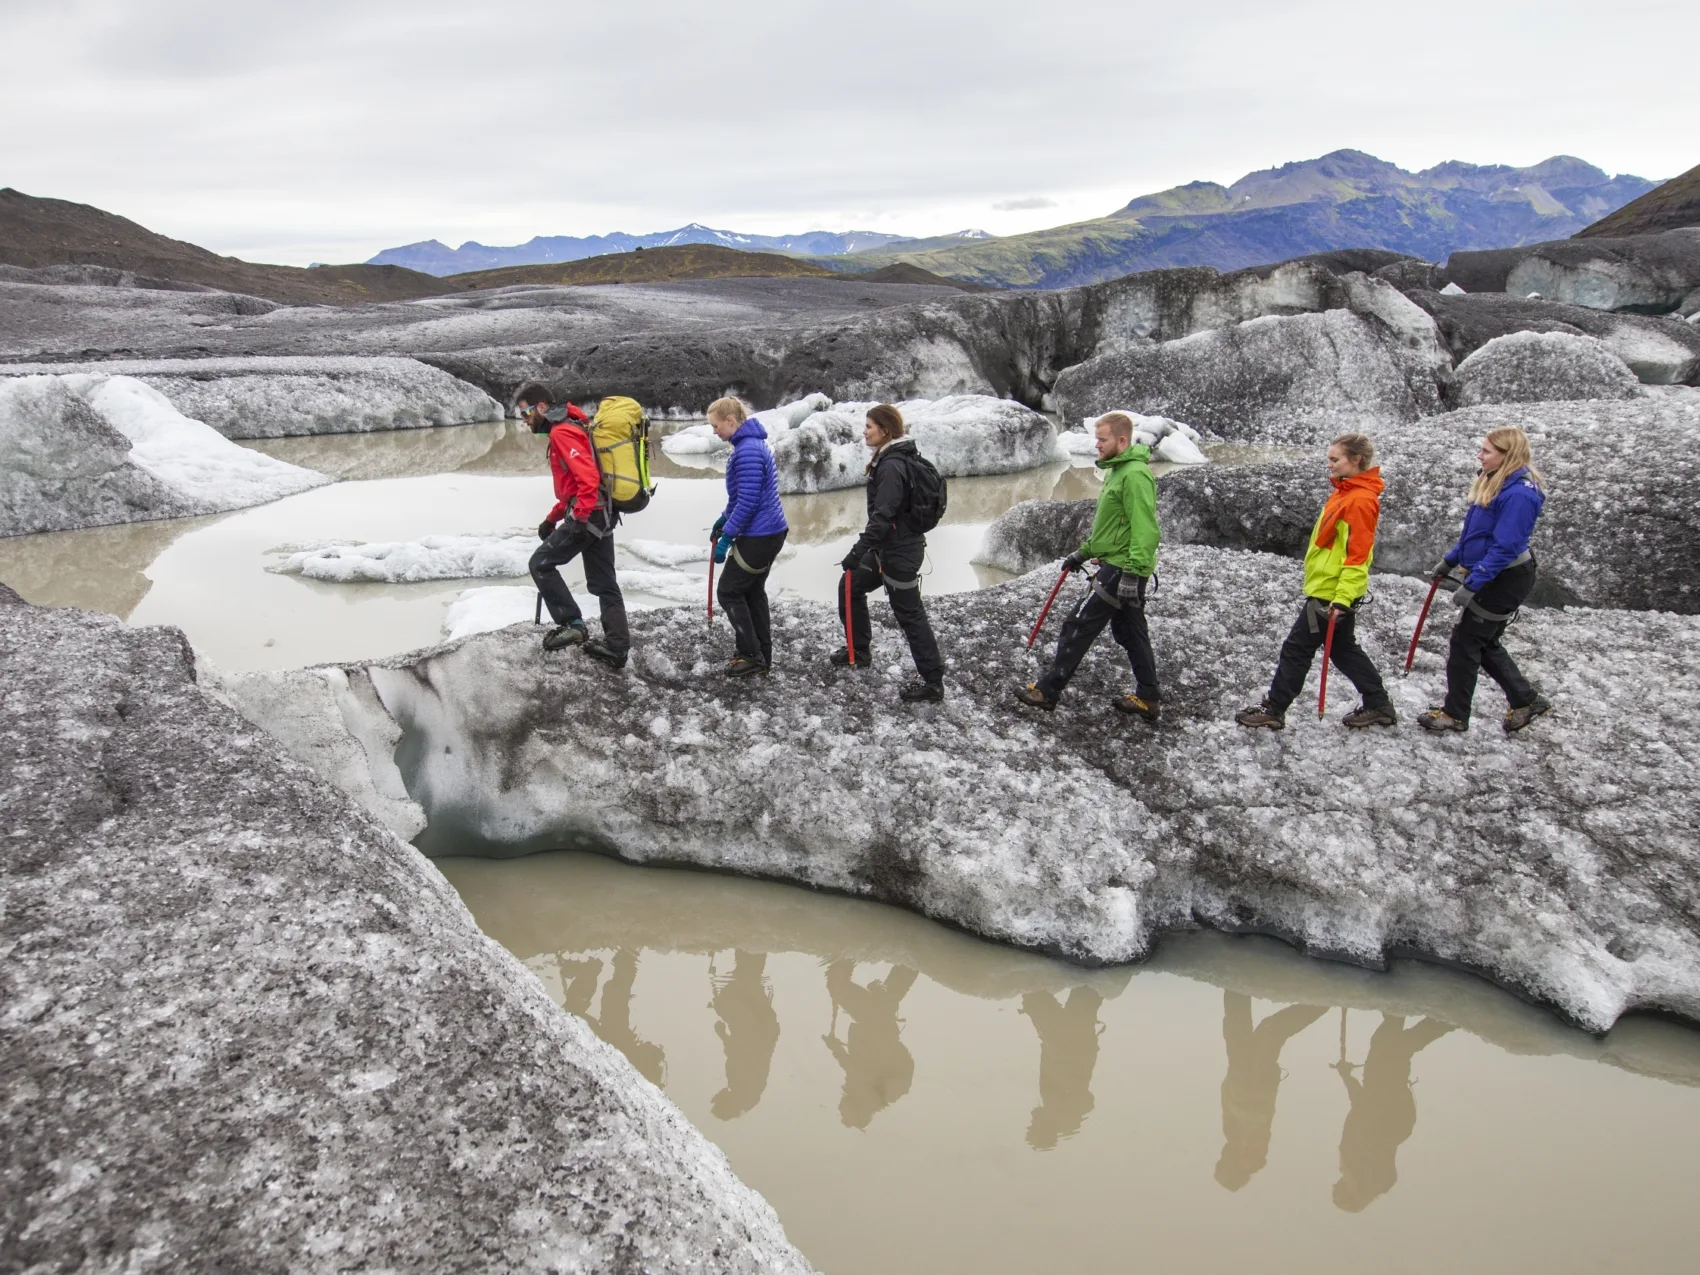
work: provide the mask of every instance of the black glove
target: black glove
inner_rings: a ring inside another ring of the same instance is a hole
[[[858,568],[862,561],[864,556],[862,552],[853,549],[841,562],[842,569],[846,571],[852,571]]]
[[[540,540],[547,540],[554,530],[556,526],[555,520],[546,519],[538,526],[538,535]]]
[[[1431,577],[1435,579],[1442,579],[1451,575],[1454,570],[1454,564],[1444,558],[1431,570]]]
[[[1067,573],[1074,573],[1082,570],[1087,560],[1080,552],[1076,551],[1068,555],[1062,562],[1062,570]]]
[[[1452,593],[1452,603],[1461,609],[1467,608],[1470,603],[1474,600],[1476,591],[1467,587],[1460,587]]]

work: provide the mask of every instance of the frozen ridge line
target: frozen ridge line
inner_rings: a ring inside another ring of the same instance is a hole
[[[933,710],[896,706],[902,639],[876,606],[875,675],[831,674],[823,664],[838,627],[829,608],[783,599],[775,605],[776,670],[767,680],[732,687],[713,674],[725,642],[705,643],[699,617],[671,611],[634,617],[634,660],[620,676],[568,654],[543,658],[529,626],[344,670],[372,719],[326,710],[320,671],[299,671],[301,694],[253,697],[240,677],[230,691],[252,716],[308,761],[326,734],[400,735],[406,791],[431,823],[420,844],[440,854],[588,846],[635,861],[684,863],[879,898],[986,937],[1092,964],[1141,960],[1164,933],[1204,926],[1279,934],[1311,952],[1378,968],[1393,954],[1414,954],[1471,968],[1597,1032],[1631,1009],[1658,1009],[1700,1023],[1700,744],[1686,719],[1700,689],[1700,670],[1669,657],[1700,642],[1700,618],[1656,612],[1526,611],[1516,630],[1520,660],[1557,707],[1519,736],[1502,736],[1487,687],[1471,732],[1434,740],[1409,721],[1437,695],[1447,626],[1432,625],[1411,679],[1389,679],[1404,723],[1397,731],[1346,732],[1336,720],[1351,704],[1341,695],[1325,724],[1295,709],[1283,734],[1243,732],[1230,715],[1260,693],[1300,585],[1295,564],[1269,555],[1178,545],[1164,548],[1151,625],[1165,687],[1164,722],[1153,731],[1108,710],[1129,676],[1117,650],[1100,643],[1054,715],[1022,713],[1009,697],[1039,666],[1020,646],[1053,576],[1049,566],[1002,587],[929,602],[949,662],[946,703]],[[1379,603],[1360,620],[1361,641],[1389,674],[1402,654],[1425,585],[1378,575]]]

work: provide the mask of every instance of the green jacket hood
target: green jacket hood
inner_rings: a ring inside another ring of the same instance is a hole
[[[1132,461],[1149,461],[1150,447],[1143,444],[1132,444],[1122,452],[1107,459],[1100,459],[1095,462],[1096,467],[1103,469],[1111,469]]]

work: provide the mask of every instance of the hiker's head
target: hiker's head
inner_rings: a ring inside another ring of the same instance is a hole
[[[889,404],[879,404],[867,411],[864,432],[864,440],[867,445],[876,449],[905,435],[906,427],[902,416],[897,408]]]
[[[1336,480],[1344,479],[1363,472],[1374,463],[1374,447],[1372,441],[1365,435],[1358,433],[1348,433],[1336,437],[1330,444],[1327,451],[1327,463],[1329,478]]]
[[[723,441],[729,441],[750,415],[749,406],[737,397],[728,396],[715,400],[708,408],[706,414],[708,422],[715,435]]]
[[[1478,450],[1480,472],[1473,482],[1470,497],[1472,503],[1483,506],[1490,505],[1499,494],[1507,477],[1520,469],[1526,469],[1532,481],[1538,486],[1542,484],[1541,474],[1533,467],[1531,441],[1522,429],[1515,427],[1503,427],[1489,432],[1483,439]]]
[[[548,425],[544,417],[550,406],[550,393],[546,387],[533,382],[520,390],[515,400],[517,417],[535,433],[547,432]]]
[[[1135,423],[1126,413],[1112,412],[1098,418],[1095,427],[1096,452],[1100,460],[1107,460],[1127,450],[1131,446]]]

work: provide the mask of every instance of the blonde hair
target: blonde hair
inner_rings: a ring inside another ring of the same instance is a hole
[[[1520,469],[1526,470],[1529,478],[1538,488],[1545,487],[1542,476],[1532,463],[1532,450],[1529,438],[1520,427],[1501,427],[1486,434],[1486,442],[1504,455],[1504,459],[1492,473],[1480,472],[1473,481],[1469,495],[1471,504],[1485,507],[1491,505],[1500,493],[1506,477]]]
[[[706,410],[706,417],[712,420],[718,420],[735,424],[742,424],[750,416],[750,407],[739,398],[732,395],[716,399]]]
[[[1112,430],[1111,437],[1124,437],[1131,440],[1135,428],[1133,420],[1126,413],[1118,412],[1111,412],[1098,417],[1094,425],[1105,424]]]
[[[1335,437],[1330,444],[1330,448],[1337,446],[1341,448],[1347,457],[1356,463],[1361,473],[1372,466],[1375,454],[1373,442],[1365,435],[1360,433],[1347,433]]]

